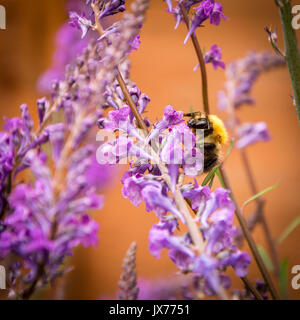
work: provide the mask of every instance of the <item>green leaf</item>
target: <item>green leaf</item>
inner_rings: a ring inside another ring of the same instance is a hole
[[[279,183],[276,183],[276,184],[270,187],[269,187],[258,193],[246,201],[244,202],[243,206],[245,206],[251,202],[255,200],[265,194],[273,190],[278,187]]]
[[[234,140],[232,139],[230,143],[229,147],[227,151],[224,159],[223,162],[228,158],[232,151],[234,146]]]
[[[279,284],[280,292],[283,299],[287,299],[288,298],[287,295],[288,277],[288,259],[287,257],[283,259],[283,260],[280,267]]]
[[[227,187],[223,179],[220,171],[219,168],[218,168],[216,172],[216,174],[220,182],[222,187],[226,189]]]
[[[263,246],[259,245],[258,244],[258,248],[257,246],[260,255],[264,262],[264,263],[269,271],[272,272],[273,272],[274,268],[274,266],[268,254],[265,250]]]
[[[209,187],[211,190],[214,180],[215,176],[214,174],[209,183]]]
[[[280,236],[278,240],[279,245],[280,244],[295,230],[300,224],[300,216],[298,216],[283,232]]]
[[[202,186],[204,186],[208,184],[214,176],[215,175],[217,170],[220,166],[221,165],[218,165],[214,167],[208,174],[205,178],[203,182],[202,181]]]
[[[208,174],[205,178],[202,183],[202,186],[205,186],[210,183],[212,184],[211,180],[214,179],[215,174],[217,174],[218,170],[222,164],[221,162],[220,164],[216,165]],[[231,140],[230,145],[228,149],[224,158],[223,162],[227,159],[231,152],[233,148],[234,144],[234,140]],[[224,186],[224,183],[223,184]]]

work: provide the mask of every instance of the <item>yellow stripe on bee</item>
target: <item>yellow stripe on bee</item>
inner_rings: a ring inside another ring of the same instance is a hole
[[[213,126],[213,132],[212,134],[213,138],[221,144],[226,144],[228,141],[228,133],[223,122],[220,118],[215,115],[208,115],[208,117],[210,121]]]

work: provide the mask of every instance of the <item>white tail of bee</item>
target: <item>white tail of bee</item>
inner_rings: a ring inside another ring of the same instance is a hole
[[[0,29],[4,29],[2,30],[6,29],[6,10],[4,6],[0,5]]]

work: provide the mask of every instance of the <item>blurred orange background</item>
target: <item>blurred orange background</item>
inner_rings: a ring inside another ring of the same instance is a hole
[[[273,140],[268,143],[259,143],[248,148],[247,152],[260,190],[279,182],[279,187],[265,196],[267,202],[265,211],[273,236],[278,237],[284,229],[300,212],[299,190],[300,186],[299,152],[300,140],[300,129],[290,96],[292,92],[287,69],[279,69],[261,76],[254,88],[253,95],[257,101],[257,105],[244,107],[237,113],[243,121],[264,121],[268,124]],[[153,213],[146,213],[143,204],[137,208],[121,195],[120,173],[106,192],[106,200],[104,209],[94,215],[100,224],[99,245],[95,248],[77,250],[71,262],[75,268],[67,277],[63,284],[66,291],[64,298],[71,299],[96,299],[102,297],[115,297],[124,254],[132,241],[136,241],[138,245],[137,264],[138,275],[145,278],[154,279],[176,273],[176,269],[164,251],[160,260],[153,258],[148,250],[148,234],[151,226],[158,221]],[[53,38],[57,29],[67,18],[64,0],[2,0],[1,4],[5,6],[7,14],[7,30],[0,30],[0,105],[1,125],[3,116],[11,117],[19,115],[19,104],[26,102],[30,106],[31,114],[35,113],[35,102],[39,95],[36,91],[36,84],[38,77],[50,65],[54,46]],[[175,21],[173,17],[166,13],[166,4],[160,0],[152,0],[146,23],[142,29],[140,49],[131,56],[132,68],[131,77],[138,85],[142,91],[148,94],[151,98],[147,116],[153,120],[160,119],[165,105],[172,104],[176,109],[186,111],[201,108],[201,81],[199,72],[192,72],[197,60],[191,43],[183,45],[186,29],[183,24],[174,32]],[[209,26],[198,31],[198,36],[201,46],[207,49],[215,43],[222,47],[223,60],[227,63],[244,56],[250,50],[260,51],[271,50],[266,34],[263,29],[266,25],[280,28],[279,14],[273,0],[253,0],[249,1],[227,0],[221,2],[224,6],[224,13],[231,20],[222,22],[219,27]],[[234,151],[226,163],[226,168],[234,190],[241,204],[252,195],[249,188],[238,151]],[[300,263],[300,252],[299,247],[300,233],[298,228],[279,248],[280,260],[289,256],[289,267]],[[217,110],[217,93],[222,87],[226,76],[222,70],[215,71],[208,65],[209,93],[213,112],[219,114],[221,118],[227,117]],[[262,230],[259,226],[254,233],[256,241],[267,248]],[[249,276],[253,280],[260,277],[256,265],[252,263]],[[289,292],[292,298],[300,298],[300,292],[294,291],[289,284]],[[45,293],[44,297],[53,297],[53,290]],[[249,214],[254,207],[248,206],[245,213]],[[233,285],[241,286],[240,280],[236,279]]]

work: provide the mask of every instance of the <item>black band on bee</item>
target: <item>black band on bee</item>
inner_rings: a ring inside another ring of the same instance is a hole
[[[204,150],[206,151],[210,151],[215,150],[216,146],[214,143],[204,143]]]

